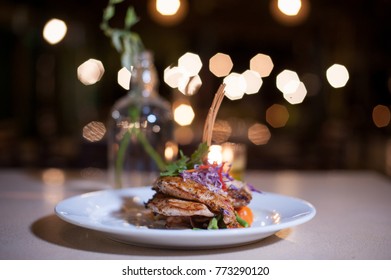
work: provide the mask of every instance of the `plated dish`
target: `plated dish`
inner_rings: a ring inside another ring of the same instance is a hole
[[[85,228],[98,231],[110,238],[117,241],[130,244],[149,247],[195,249],[231,247],[252,243],[270,236],[283,229],[299,225],[312,219],[316,213],[314,206],[304,200],[268,192],[254,193],[249,205],[254,213],[254,220],[251,227],[247,228],[222,229],[218,230],[172,229],[165,229],[162,225],[155,221],[149,210],[145,208],[145,203],[155,194],[151,187],[137,187],[124,189],[99,191],[76,196],[66,199],[56,205],[55,212],[61,219],[72,224]],[[124,204],[127,210],[123,211]]]

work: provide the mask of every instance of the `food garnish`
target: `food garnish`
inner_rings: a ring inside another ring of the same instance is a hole
[[[199,144],[198,149],[192,154],[190,158],[184,155],[182,151],[180,151],[180,158],[176,161],[172,163],[167,164],[166,168],[167,169],[159,174],[162,176],[176,176],[178,175],[185,170],[193,168],[195,164],[203,164],[203,158],[204,160],[207,155],[209,147],[206,143],[203,143]]]

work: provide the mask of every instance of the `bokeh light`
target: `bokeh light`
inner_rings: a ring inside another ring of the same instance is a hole
[[[289,119],[289,113],[287,109],[284,105],[276,104],[271,105],[266,111],[266,121],[274,128],[280,128],[285,126]]]
[[[218,53],[209,59],[209,70],[217,77],[223,77],[228,75],[232,69],[233,67],[233,63],[229,55],[221,53]]]
[[[310,4],[308,0],[270,0],[270,10],[272,15],[279,23],[290,26],[297,25],[303,22],[307,19],[309,14],[310,8]]]
[[[256,145],[262,145],[267,144],[271,137],[271,134],[267,126],[260,123],[256,123],[249,127],[248,132],[248,137],[251,142]]]
[[[45,169],[42,173],[42,180],[46,186],[59,186],[64,184],[65,180],[65,174],[63,170],[56,168],[47,168],[49,169]]]
[[[83,138],[89,141],[90,142],[96,142],[102,140],[106,132],[106,128],[104,124],[101,122],[96,121],[92,121],[83,127]]]
[[[187,52],[178,59],[178,67],[184,70],[187,75],[191,77],[192,76],[197,76],[202,67],[202,62],[199,56],[199,55],[193,53]]]
[[[184,78],[179,82],[178,89],[180,92],[186,96],[191,96],[197,93],[199,89],[202,85],[202,81],[199,75],[196,75],[196,76],[185,78]]]
[[[246,86],[245,93],[248,94],[253,94],[258,93],[261,87],[263,82],[261,77],[259,73],[255,71],[251,70],[247,70],[242,74],[246,82]]]
[[[268,77],[273,69],[274,65],[270,56],[263,54],[256,54],[250,61],[250,69],[259,73],[261,77]]]
[[[282,72],[277,75],[276,81],[276,85],[279,90],[284,94],[291,94],[297,91],[298,88],[300,84],[300,81],[298,76],[296,72],[289,70],[283,70]]]
[[[164,157],[165,155],[165,160],[169,162],[174,160],[177,156],[179,151],[177,143],[170,141],[168,141],[165,146]]]
[[[170,66],[164,70],[164,76],[163,78],[165,83],[168,85],[173,88],[177,88],[182,80],[187,78],[187,77],[182,69],[177,66],[172,67]]]
[[[242,98],[245,92],[246,88],[246,81],[243,75],[236,73],[232,73],[230,74],[224,78],[225,90],[225,96],[231,100],[237,100]]]
[[[291,16],[296,16],[299,12],[301,8],[302,2],[301,4],[301,0],[278,0],[277,5],[280,11],[286,15]]]
[[[65,197],[64,187],[63,186],[66,180],[66,176],[65,172],[61,169],[55,168],[47,168],[42,171],[41,178],[44,184],[43,187],[43,198],[45,202],[53,205],[64,199]]]
[[[118,71],[117,77],[117,81],[120,86],[127,90],[129,90],[130,89],[131,73],[125,66]]]
[[[195,116],[192,106],[188,104],[181,104],[175,108],[174,111],[174,119],[178,124],[182,126],[186,126],[191,124]]]
[[[235,149],[234,143],[224,143],[222,146],[222,159],[225,163],[226,162],[232,165],[235,158],[234,156],[235,154],[234,147]]]
[[[148,11],[152,19],[159,24],[166,26],[172,26],[180,23],[186,16],[188,12],[188,0],[149,0],[148,7]]]
[[[202,67],[202,62],[200,58],[197,54],[187,52],[178,59],[178,66],[170,66],[165,69],[163,78],[166,84],[173,88],[177,88],[183,94],[187,96],[192,96],[198,91],[202,84],[202,80],[198,74]]]
[[[372,113],[372,119],[375,125],[375,126],[379,128],[388,126],[390,122],[391,118],[391,114],[390,109],[386,106],[382,105],[378,105],[374,107]]]
[[[303,82],[300,82],[299,86],[295,92],[288,94],[283,94],[283,97],[291,104],[297,104],[302,103],[307,94],[307,91],[305,86]]]
[[[103,75],[105,70],[103,65],[101,61],[94,59],[89,59],[80,65],[77,69],[77,74],[79,81],[83,83],[85,85],[90,85],[94,84],[99,81],[102,77]]]
[[[221,145],[222,149],[222,162],[227,163],[224,167],[225,172],[229,172],[229,173],[234,179],[243,180],[244,171],[246,170],[247,160],[247,147],[244,143],[240,143],[226,142]]]
[[[349,73],[346,67],[342,65],[339,64],[335,64],[333,65],[327,69],[326,74],[327,79],[330,85],[335,88],[339,88],[344,87],[347,83],[349,79]]]
[[[46,23],[43,29],[43,36],[44,38],[48,43],[53,45],[58,43],[63,40],[67,32],[67,26],[65,22],[59,19],[53,18]]]
[[[214,143],[220,144],[227,141],[231,135],[232,133],[232,129],[230,124],[228,121],[217,119],[215,122],[213,129],[212,139]]]
[[[156,10],[161,14],[165,16],[171,16],[177,13],[179,9],[181,4],[179,0],[156,0]]]
[[[223,160],[222,150],[222,146],[218,145],[212,145],[209,147],[209,151],[207,156],[208,160],[208,162],[212,164],[214,163],[221,164]]]

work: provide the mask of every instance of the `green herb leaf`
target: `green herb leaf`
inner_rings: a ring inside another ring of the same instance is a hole
[[[160,173],[162,174],[159,175],[164,176],[175,176],[179,175],[180,172],[187,169],[187,167],[186,163],[187,163],[189,159],[188,157],[184,155],[182,151],[180,151],[180,158],[176,161],[172,163],[166,165],[166,171]]]
[[[103,19],[106,21],[108,21],[114,16],[115,12],[115,7],[110,5],[111,6],[108,6],[104,9],[103,14]]]
[[[128,7],[127,12],[125,17],[125,21],[124,23],[125,29],[129,29],[140,20],[138,18],[136,15],[135,11],[133,7]]]
[[[208,152],[209,148],[207,144],[205,143],[200,143],[197,149],[191,156],[190,162],[186,165],[189,169],[193,168],[195,164],[202,164],[204,159],[206,156]]]
[[[195,164],[202,164],[203,160],[207,154],[209,148],[207,144],[205,143],[201,143],[198,147],[196,151],[192,154],[190,158],[184,155],[182,151],[180,151],[180,158],[176,161],[166,165],[166,169],[165,171],[160,173],[161,176],[175,176],[179,175],[182,171],[193,168]]]

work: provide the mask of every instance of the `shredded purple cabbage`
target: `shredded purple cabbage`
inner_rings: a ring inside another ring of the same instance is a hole
[[[234,178],[229,175],[231,165],[228,165],[226,172],[222,171],[224,164],[208,164],[206,169],[205,165],[198,165],[194,165],[194,170],[185,170],[180,172],[180,176],[185,180],[189,179],[199,183],[205,186],[210,190],[217,193],[226,190],[222,189],[225,184],[230,189],[237,190],[241,188],[240,186],[236,186]],[[256,188],[249,184],[247,185],[251,191],[261,193]]]
[[[219,192],[223,190],[223,183],[220,179],[220,171],[222,167],[222,164],[217,165],[208,165],[206,169],[204,166],[200,169],[200,165],[195,165],[194,170],[190,171],[184,170],[180,174],[184,180],[190,179],[203,185],[204,185],[214,192]],[[228,174],[228,172],[221,172],[221,174],[223,181],[233,180]]]

